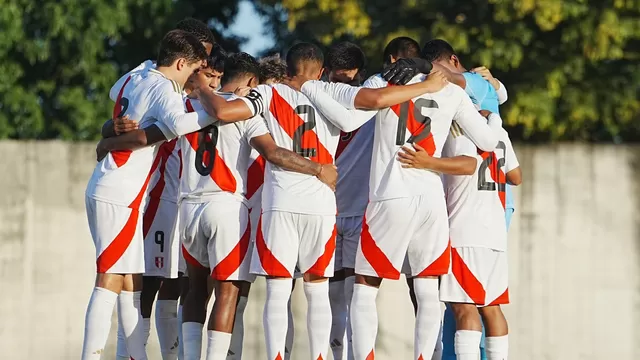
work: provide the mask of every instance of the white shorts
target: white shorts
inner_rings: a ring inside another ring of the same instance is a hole
[[[336,220],[337,228],[335,270],[339,270],[345,268],[354,269],[357,250],[362,230],[363,216],[355,216],[353,217],[338,217]]]
[[[259,254],[252,254],[256,251],[255,244],[256,237],[259,231],[258,226],[260,225],[261,209],[260,207],[256,207],[255,209],[251,209],[250,213],[251,227],[251,240],[250,249],[252,256],[256,256],[257,259]],[[299,266],[296,264],[293,277],[295,279],[302,278],[303,276],[299,269]]]
[[[216,280],[229,281],[252,281],[254,277],[249,274],[250,265],[249,246],[251,229],[248,216],[248,208],[239,200],[226,198],[205,203],[194,203],[182,202],[180,209],[180,223],[182,224],[183,254],[187,263],[193,266],[211,269],[211,277]]]
[[[506,252],[487,248],[473,247],[462,247],[458,248],[452,248],[451,253],[452,260],[450,272],[441,277],[440,290],[440,300],[444,302],[475,304],[481,306],[501,305],[509,303],[508,284],[508,256]]]
[[[450,255],[448,218],[444,196],[422,195],[409,198],[401,198],[369,203],[366,211],[360,243],[358,247],[355,264],[355,270],[357,274],[398,280],[401,272],[409,276],[439,276],[447,273],[450,265]]]
[[[178,278],[179,241],[178,226],[178,206],[176,203],[160,199],[151,199],[150,197],[143,218],[144,249],[146,270],[144,276],[154,276],[166,278]]]
[[[251,272],[258,275],[292,278],[297,266],[302,274],[306,273],[326,277],[332,277],[334,272],[335,243],[336,235],[335,216],[302,214],[279,211],[267,211],[262,214],[251,265]]]
[[[142,218],[140,210],[112,204],[93,199],[85,196],[86,213],[90,230],[96,249],[97,273],[130,274],[144,274],[145,266],[143,243]]]

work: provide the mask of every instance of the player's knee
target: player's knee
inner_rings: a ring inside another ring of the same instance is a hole
[[[219,281],[216,288],[216,301],[220,300],[225,303],[233,304],[235,306],[240,289],[242,285],[240,281]]]
[[[158,300],[177,300],[181,293],[180,284],[179,279],[164,279],[160,288],[158,292]]]
[[[303,276],[304,283],[305,282],[323,282],[329,280],[326,277],[314,274],[309,273],[305,273]]]
[[[123,287],[124,280],[124,276],[119,274],[114,274],[98,273],[96,277],[95,285],[96,287],[103,288],[108,290],[119,294]]]
[[[495,305],[493,306],[488,306],[482,307],[478,309],[483,319],[486,319],[486,321],[499,320],[504,319],[504,315],[503,314],[500,306],[499,305]]]
[[[477,308],[475,304],[451,303],[450,305],[454,315],[458,329],[475,330],[482,331],[482,324],[480,320],[480,316]]]
[[[375,287],[380,287],[382,280],[381,278],[371,276],[356,274],[355,277],[355,283],[358,284],[370,286]]]

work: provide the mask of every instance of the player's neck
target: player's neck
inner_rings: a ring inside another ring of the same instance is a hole
[[[237,89],[240,87],[246,86],[247,85],[240,82],[231,82],[224,85],[220,88],[220,92],[223,92],[232,93]]]
[[[180,79],[177,72],[174,68],[170,67],[160,67],[160,66],[156,68],[157,71],[163,74],[166,78],[170,80],[175,81],[179,84],[181,83],[176,79]],[[184,87],[184,84],[181,84],[182,87]]]

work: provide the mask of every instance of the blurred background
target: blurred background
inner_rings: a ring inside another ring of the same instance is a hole
[[[523,168],[524,182],[515,192],[516,211],[510,231],[511,303],[506,310],[511,329],[511,358],[523,360],[553,359],[640,359],[640,218],[640,150],[634,143],[640,139],[640,0],[240,0],[0,0],[0,213],[0,329],[0,359],[78,359],[81,347],[84,315],[94,276],[94,252],[84,212],[84,190],[95,163],[94,146],[103,122],[110,117],[113,105],[107,93],[117,78],[146,59],[154,58],[160,38],[187,15],[208,22],[226,51],[245,51],[257,56],[283,52],[296,41],[314,41],[326,47],[339,40],[350,40],[362,46],[369,58],[368,70],[371,75],[380,69],[382,49],[391,38],[406,34],[422,43],[436,37],[451,42],[467,68],[484,65],[507,86],[509,97],[501,112]],[[411,359],[413,317],[403,281],[385,283],[379,297],[380,307],[379,359]],[[259,279],[246,313],[246,359],[260,359],[263,355],[261,316],[262,283]],[[297,334],[293,359],[308,358],[304,297],[297,288],[295,296]],[[152,331],[149,359],[158,359],[156,334]],[[111,346],[103,358],[115,358]]]

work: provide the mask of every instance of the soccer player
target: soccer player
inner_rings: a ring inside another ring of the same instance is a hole
[[[479,355],[479,347],[482,334],[482,325],[478,313],[482,316],[486,329],[486,351],[488,360],[505,360],[508,355],[508,327],[500,306],[509,302],[508,289],[507,242],[505,215],[505,184],[517,185],[521,184],[521,173],[517,159],[507,133],[502,129],[498,130],[500,143],[494,152],[484,152],[479,150],[464,136],[462,131],[454,124],[442,154],[450,157],[446,159],[431,158],[425,153],[405,149],[407,154],[399,153],[407,167],[442,171],[439,162],[447,161],[458,164],[458,173],[444,170],[452,247],[452,271],[441,279],[441,300],[448,302],[455,315],[456,330],[454,344],[455,354],[459,360],[476,360]],[[472,171],[470,176],[459,176],[465,167]]]
[[[351,132],[341,132],[335,158],[339,176],[336,191],[336,198],[338,214],[336,221],[337,227],[335,269],[335,274],[329,281],[329,290],[332,316],[331,345],[334,360],[353,359],[353,351],[349,345],[351,341],[351,331],[348,308],[351,301],[355,279],[354,271],[356,254],[361,232],[364,213],[368,202],[368,186],[375,121],[368,121],[358,129]],[[348,42],[339,42],[328,49],[325,67],[329,82],[338,82],[359,86],[364,80],[366,57],[362,50],[355,44]]]
[[[268,360],[281,359],[284,353],[287,324],[287,302],[291,293],[290,280],[297,262],[304,277],[304,288],[308,303],[307,324],[312,359],[326,358],[330,335],[331,319],[327,279],[333,275],[333,262],[335,247],[335,216],[336,212],[335,195],[322,186],[312,177],[293,174],[268,164],[266,170],[263,198],[261,224],[256,241],[257,252],[252,261],[252,272],[267,277],[267,296],[263,318]],[[218,118],[226,121],[244,119],[260,114],[264,116],[277,144],[318,162],[328,164],[333,162],[339,138],[340,131],[353,131],[367,121],[359,122],[344,116],[326,117],[319,113],[304,95],[285,85],[276,84],[271,86],[260,85],[245,98],[228,102],[222,99],[216,99],[212,109]],[[317,46],[307,43],[299,43],[291,48],[286,57],[288,72],[292,78],[319,79],[323,71],[323,54]],[[383,96],[369,96],[370,104],[383,104],[385,100],[401,102],[442,84],[434,85],[432,81],[382,92]]]
[[[106,156],[99,154],[99,161],[87,186],[86,193],[86,203],[88,222],[96,248],[97,272],[95,286],[87,309],[82,359],[99,359],[107,339],[114,304],[118,302],[118,316],[125,332],[128,352],[136,360],[146,359],[140,311],[141,274],[145,272],[142,219],[139,214],[151,175],[156,170],[152,168],[159,147],[154,146],[147,149],[114,152]],[[196,37],[181,30],[175,30],[166,34],[161,43],[157,61],[157,68],[130,76],[119,91],[114,111],[114,117],[131,115],[141,120],[141,126],[156,120],[169,126],[187,120],[197,122],[208,117],[205,112],[186,114],[182,102],[181,88],[192,73],[201,66],[206,57],[205,48]]]
[[[361,360],[372,358],[375,353],[375,340],[377,333],[377,314],[375,301],[382,278],[399,279],[401,271],[414,277],[418,307],[416,323],[415,358],[429,359],[434,351],[439,331],[441,314],[438,297],[438,276],[446,273],[449,266],[449,249],[447,216],[442,183],[439,175],[428,171],[403,168],[395,158],[399,149],[407,143],[424,148],[430,156],[439,157],[453,120],[458,121],[477,145],[484,150],[492,151],[498,143],[496,135],[475,109],[469,98],[459,87],[449,84],[438,92],[418,94],[414,99],[376,112],[375,130],[369,190],[369,198],[355,264],[356,280],[351,307],[354,359]],[[348,111],[340,106],[367,108],[358,102],[358,95],[369,88],[392,88],[379,75],[370,78],[358,92],[348,91],[349,85],[308,82],[301,89],[323,113],[328,112],[335,114],[342,111],[342,117],[370,116],[371,112]],[[410,38],[400,37],[391,41],[385,49],[383,58],[388,64],[404,58],[417,57],[420,51],[417,43]],[[417,75],[409,84],[423,80],[425,75]],[[340,104],[325,96],[327,90]]]

